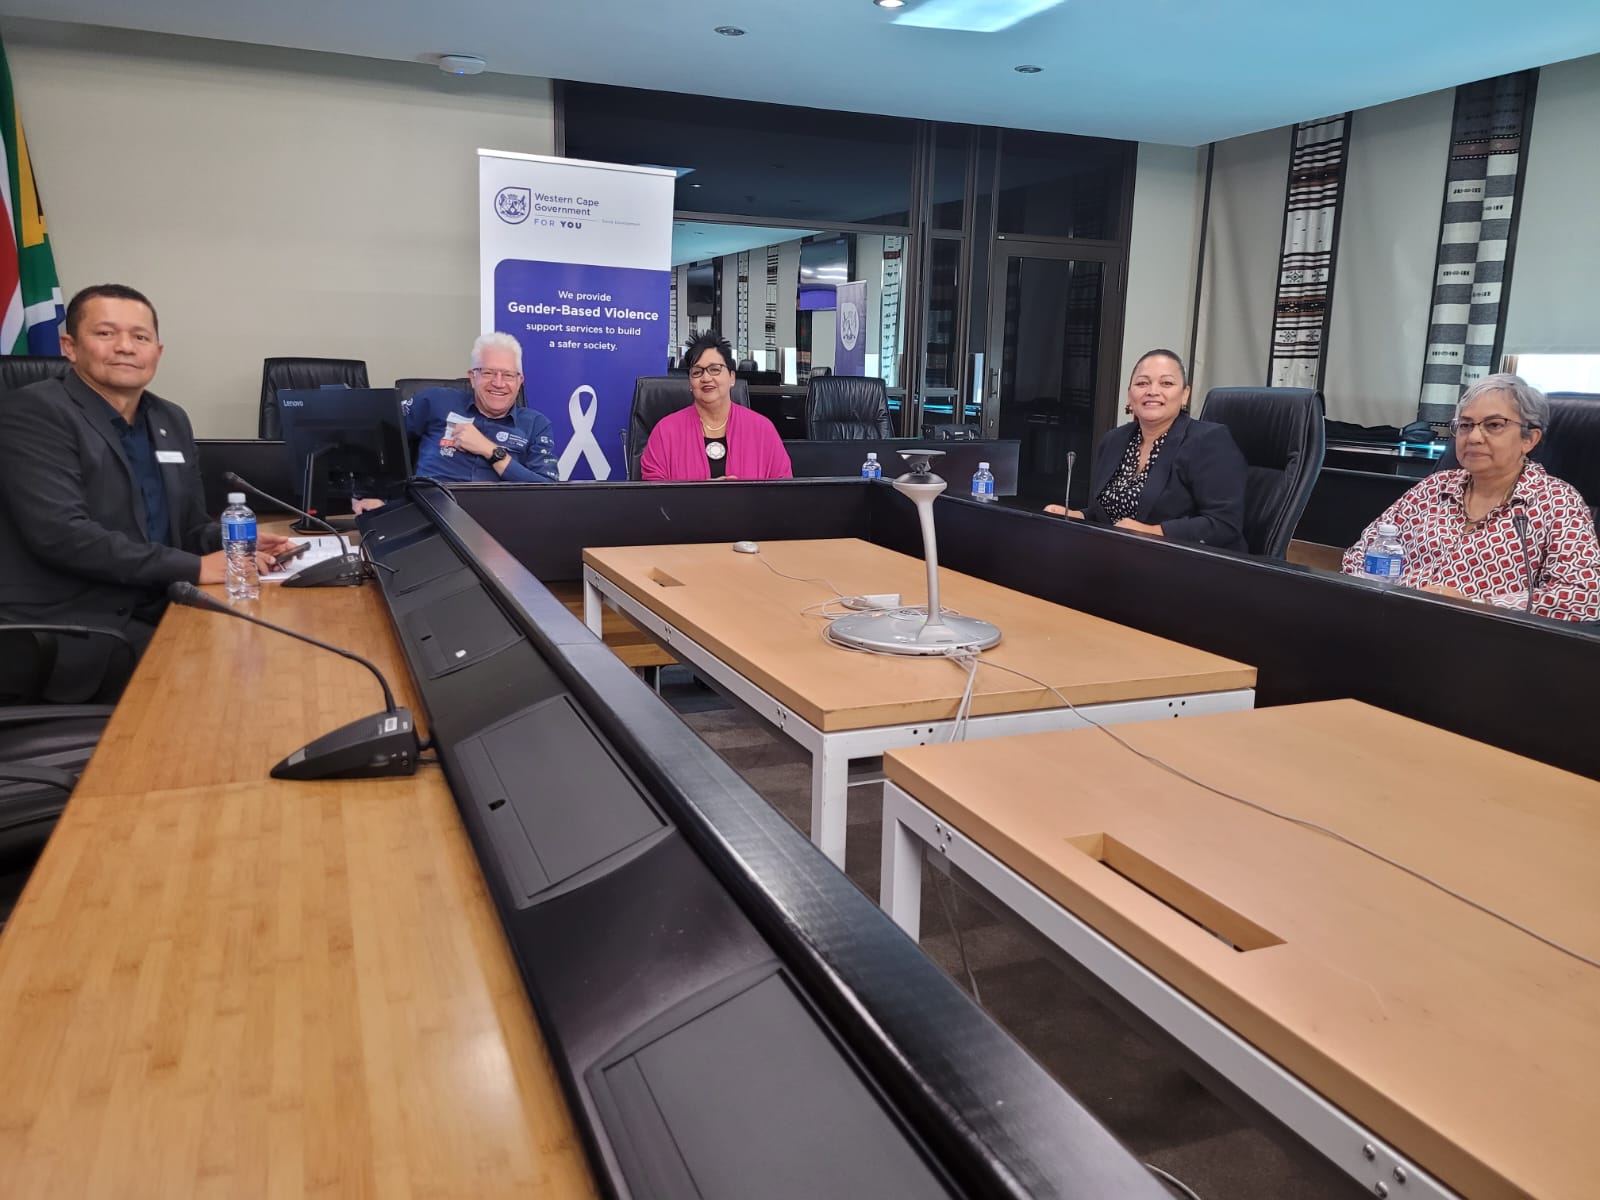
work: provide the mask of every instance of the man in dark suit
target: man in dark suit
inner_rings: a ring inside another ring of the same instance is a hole
[[[221,583],[226,574],[219,527],[206,515],[191,424],[182,408],[144,390],[154,376],[162,351],[155,309],[133,288],[110,284],[86,288],[71,299],[59,341],[73,371],[0,397],[0,621],[77,624],[118,630],[142,651],[161,615],[165,590],[174,581]],[[108,638],[62,638],[48,695],[54,700],[79,700],[103,694],[116,686],[114,646]],[[266,534],[257,538],[264,570],[288,539]]]

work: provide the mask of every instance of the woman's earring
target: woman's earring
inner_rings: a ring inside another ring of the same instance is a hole
[[[1124,410],[1123,410],[1125,414],[1131,414],[1132,412],[1131,404],[1125,405]]]

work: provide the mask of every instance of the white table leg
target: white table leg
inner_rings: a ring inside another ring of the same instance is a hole
[[[603,606],[600,592],[585,573],[583,596],[584,600],[584,617],[587,627],[598,637],[602,636]]]
[[[925,844],[901,818],[902,804],[896,786],[885,783],[884,790],[880,893],[880,906],[914,941],[919,938],[922,870]]]
[[[845,849],[848,814],[848,755],[843,749],[832,744],[831,739],[824,735],[818,748],[813,751],[813,769],[811,815],[811,834],[813,842],[843,871],[845,864]]]

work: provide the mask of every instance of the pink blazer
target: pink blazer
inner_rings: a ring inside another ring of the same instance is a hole
[[[648,481],[702,481],[710,479],[703,429],[693,404],[662,419],[651,432],[641,459],[641,479]],[[790,460],[774,425],[766,417],[733,403],[726,432],[728,449],[727,474],[742,480],[767,480],[793,477]]]

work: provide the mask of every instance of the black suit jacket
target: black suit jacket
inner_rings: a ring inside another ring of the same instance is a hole
[[[1166,436],[1159,456],[1150,469],[1133,520],[1161,526],[1164,537],[1241,551],[1247,549],[1243,533],[1244,503],[1247,465],[1229,430],[1220,424],[1195,420],[1181,413]],[[1116,427],[1105,435],[1097,449],[1085,519],[1096,524],[1113,523],[1100,504],[1099,497],[1113,478],[1129,444],[1140,435],[1137,421]]]
[[[199,556],[220,549],[220,528],[207,517],[191,424],[181,408],[147,391],[139,403],[147,411],[154,450],[182,459],[159,464],[169,506],[170,527],[164,540],[152,540],[147,530],[144,503],[107,403],[74,373],[63,378],[42,381],[0,397],[0,620],[82,624],[117,629],[137,636],[159,613],[164,591],[171,582],[198,580]],[[52,693],[63,699],[94,693],[112,648],[107,639],[63,639]]]

